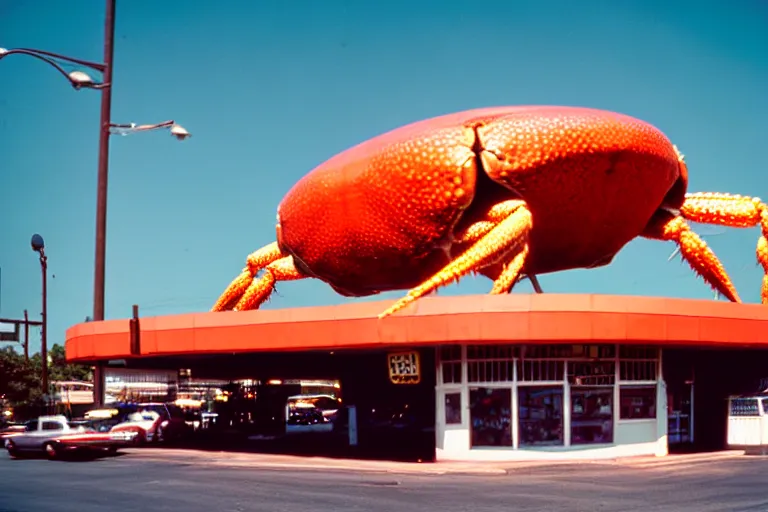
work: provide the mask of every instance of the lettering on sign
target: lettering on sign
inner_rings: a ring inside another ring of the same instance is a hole
[[[418,384],[420,381],[420,361],[418,352],[414,351],[407,352],[389,353],[388,358],[389,374],[391,382],[395,384]]]

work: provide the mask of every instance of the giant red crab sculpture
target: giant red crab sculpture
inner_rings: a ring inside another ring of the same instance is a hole
[[[741,301],[721,262],[685,221],[736,227],[762,227],[756,257],[768,275],[768,206],[756,198],[716,193],[687,194],[688,172],[683,157],[661,131],[644,122],[618,113],[575,107],[530,106],[477,109],[420,121],[380,135],[336,155],[303,177],[284,197],[277,210],[276,241],[247,256],[247,265],[214,305],[213,311],[256,309],[270,296],[277,282],[311,277],[320,279],[344,296],[366,296],[389,290],[411,290],[379,316],[392,314],[419,298],[474,271],[493,279],[492,294],[507,293],[521,277],[579,268],[605,266],[630,241],[638,236],[677,242],[682,258],[715,290],[735,303]],[[762,282],[762,303],[768,303],[768,279]]]

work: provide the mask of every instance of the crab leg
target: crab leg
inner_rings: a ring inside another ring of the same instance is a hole
[[[543,291],[536,275],[530,274],[528,277],[534,290],[537,294],[539,294],[543,293]]]
[[[265,301],[274,289],[274,284],[278,281],[296,280],[306,277],[293,266],[292,258],[281,253],[276,241],[249,255],[246,260],[246,266],[240,275],[233,280],[217,301],[211,311],[242,310],[255,309]],[[253,279],[261,270],[265,271],[263,276],[257,281]]]
[[[759,263],[763,268],[765,274],[762,282],[761,295],[762,304],[768,304],[768,206],[758,198],[718,193],[695,193],[686,195],[685,201],[680,210],[681,216],[691,221],[722,226],[742,228],[759,226],[761,230],[761,235],[758,240],[756,252],[756,256]]]
[[[693,270],[718,292],[733,302],[741,302],[736,290],[722,264],[714,253],[708,246],[696,233],[692,231],[683,217],[675,215],[665,210],[659,210],[654,215],[642,234],[645,238],[676,242],[683,257]]]
[[[499,223],[520,207],[525,207],[525,202],[521,200],[508,200],[493,205],[485,215],[484,218],[468,226],[465,230],[454,237],[454,242],[458,244],[474,243],[484,236]],[[536,293],[543,293],[537,278],[535,275],[520,275],[518,270],[518,276],[516,280],[501,293],[511,293],[513,287],[525,278],[529,279]],[[525,251],[527,256],[528,249],[526,247]]]
[[[298,270],[294,265],[292,256],[286,256],[266,266],[260,279],[252,281],[233,309],[239,311],[257,309],[267,300],[274,290],[275,284],[279,281],[287,281],[303,279],[307,277]]]
[[[457,241],[472,243],[468,249],[426,281],[412,290],[378,317],[382,318],[391,315],[423,296],[458,279],[464,275],[505,258],[510,252],[518,250],[514,257],[495,281],[491,293],[506,293],[516,281],[528,253],[527,237],[532,225],[531,213],[523,201],[511,200],[496,204],[489,213],[487,218],[470,225],[465,232],[457,237]]]

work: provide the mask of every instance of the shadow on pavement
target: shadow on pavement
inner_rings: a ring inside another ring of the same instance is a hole
[[[240,433],[198,433],[184,440],[168,441],[156,447],[161,448],[165,447],[208,451],[279,455],[285,455],[342,459],[375,460],[403,462],[430,462],[434,461],[433,438],[434,434],[429,431],[415,437],[412,432],[403,435],[390,434],[367,440],[362,439],[358,446],[349,446],[347,439],[323,433],[305,433],[270,437],[250,436]]]
[[[51,462],[67,462],[71,463],[80,462],[90,462],[103,459],[112,459],[121,457],[127,454],[119,451],[114,453],[93,451],[84,451],[75,451],[68,453],[61,454],[54,459],[50,459],[43,453],[34,452],[21,454],[11,459],[15,461],[34,460],[51,460]]]

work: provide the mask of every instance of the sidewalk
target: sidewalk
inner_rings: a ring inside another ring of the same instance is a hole
[[[237,467],[267,469],[330,471],[362,473],[433,475],[498,476],[511,474],[517,471],[536,468],[594,465],[611,465],[639,469],[666,468],[688,466],[721,460],[742,457],[745,453],[741,451],[729,451],[684,455],[671,455],[664,457],[633,457],[617,459],[591,460],[485,462],[456,462],[410,463],[387,461],[340,459],[321,457],[306,457],[286,455],[222,452],[212,452],[182,449],[148,448],[132,448],[121,450],[133,457],[145,460],[198,464],[204,464],[211,467]]]

